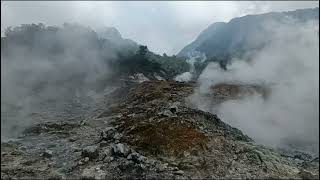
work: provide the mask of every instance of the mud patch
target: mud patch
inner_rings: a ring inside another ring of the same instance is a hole
[[[198,152],[206,150],[206,143],[208,142],[208,138],[202,132],[197,129],[191,124],[187,122],[180,121],[176,119],[167,119],[162,121],[152,122],[143,122],[125,121],[120,128],[125,136],[124,137],[123,141],[135,147],[140,150],[144,151],[152,155],[162,155],[177,156],[186,151],[191,151],[195,148]]]

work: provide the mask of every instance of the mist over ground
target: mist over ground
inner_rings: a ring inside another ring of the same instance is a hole
[[[319,2],[155,2],[75,2],[1,2],[1,15],[5,14],[1,38],[1,179],[121,179],[125,178],[154,179],[319,179]],[[196,36],[194,42],[188,43]]]
[[[3,52],[1,56],[1,116],[1,139],[17,137],[25,128],[30,126],[35,123],[43,121],[52,121],[71,118],[75,119],[80,118],[90,109],[97,99],[96,97],[99,93],[99,80],[106,79],[111,75],[110,61],[117,59],[117,54],[120,50],[124,53],[131,48],[135,51],[134,47],[127,47],[128,44],[122,45],[113,45],[114,43],[107,40],[103,40],[96,32],[89,28],[75,24],[65,24],[61,27],[46,26],[42,24],[32,24],[30,25],[24,25],[7,30],[6,37],[2,38],[1,48]],[[122,39],[118,39],[117,42],[125,41]]]
[[[191,98],[194,103],[201,109],[215,113],[226,122],[233,126],[238,128],[251,137],[257,142],[263,144],[279,148],[291,148],[311,152],[315,154],[319,154],[319,127],[319,38],[319,21],[313,21],[301,24],[290,23],[284,24],[280,24],[273,22],[266,24],[266,28],[270,28],[274,32],[269,42],[263,49],[256,52],[249,52],[251,58],[245,59],[234,59],[227,71],[222,70],[217,64],[213,63],[209,64],[199,78],[200,87]],[[266,99],[258,93],[252,96],[246,96],[240,99],[225,101],[217,107],[210,106],[201,96],[209,92],[209,87],[221,83],[260,84],[271,89],[271,95]]]
[[[26,24],[6,29],[5,37],[1,37],[1,48],[3,52],[1,56],[1,83],[2,127],[2,140],[10,138],[16,138],[24,129],[37,123],[46,121],[69,120],[78,121],[82,120],[94,110],[99,102],[104,100],[103,96],[115,88],[136,82],[159,79],[169,79],[190,69],[185,59],[176,56],[158,55],[148,50],[148,46],[142,46],[131,40],[123,38],[117,28],[109,27],[100,28],[97,32],[90,28],[79,24],[65,23],[61,26],[47,26],[43,24]]]
[[[105,25],[118,25],[127,37],[132,37],[140,42],[144,42],[156,52],[167,52],[171,54],[175,53],[194,38],[204,28],[216,21],[227,21],[234,17],[254,13],[288,10],[299,8],[319,6],[314,2],[301,3],[271,2],[197,2],[183,5],[179,2],[162,2],[152,8],[151,4],[147,3],[140,7],[147,7],[149,16],[139,13],[133,16],[138,21],[132,21],[128,16],[141,11],[137,4],[122,5],[114,2],[102,3],[78,3],[70,2],[64,9],[59,2],[51,4],[60,9],[62,14],[66,15],[63,21],[80,22],[86,26],[71,25],[66,24],[63,28],[47,27],[42,32],[42,27],[29,27],[39,29],[36,34],[15,34],[2,39],[2,47],[5,41],[15,39],[16,43],[10,44],[1,55],[1,69],[2,117],[16,117],[2,120],[2,135],[15,136],[21,132],[25,127],[35,123],[35,119],[47,119],[43,117],[33,117],[45,107],[44,102],[56,101],[56,111],[74,118],[80,118],[84,109],[90,109],[90,102],[94,103],[97,98],[92,98],[100,95],[98,91],[104,89],[109,83],[98,83],[111,78],[115,68],[108,63],[120,59],[127,59],[123,62],[119,62],[120,67],[128,62],[129,66],[119,70],[129,70],[136,63],[122,54],[134,54],[137,49],[137,44],[130,40],[126,41],[121,37],[120,33],[113,29],[111,39],[105,40],[103,35],[92,30]],[[264,26],[272,32],[273,36],[268,37],[257,36],[257,38],[270,41],[262,50],[247,52],[249,58],[235,59],[226,72],[213,63],[209,64],[199,78],[200,87],[192,97],[193,101],[199,108],[216,113],[225,121],[239,128],[260,143],[275,146],[298,146],[314,152],[318,152],[318,122],[319,92],[318,81],[319,35],[318,22],[296,23],[282,24],[270,22]],[[271,89],[271,96],[266,100],[258,94],[238,100],[232,100],[224,102],[217,108],[213,108],[202,102],[201,94],[207,93],[209,87],[222,82],[253,84],[262,84]],[[55,18],[57,14],[46,10],[45,3],[34,4],[36,9],[44,15],[42,19],[36,14],[30,13],[33,6],[26,6],[24,10],[21,4],[14,2],[2,3],[1,8],[5,10],[3,27],[24,23],[47,22],[51,24],[63,24],[62,20]],[[161,67],[161,71],[169,68],[177,81],[191,81],[195,70],[194,58],[190,58],[185,62],[181,58],[175,67],[168,63]],[[81,108],[75,111],[68,110],[69,103],[74,103]],[[52,119],[66,118],[61,113],[56,115],[47,115]],[[97,15],[85,17],[77,13],[82,12],[86,15],[95,11]],[[167,21],[162,18],[162,14],[169,14],[172,18]],[[160,23],[156,27],[149,24],[155,22],[153,18],[158,19]],[[152,58],[159,59],[163,56],[151,54]],[[171,62],[178,59],[164,55],[166,60],[171,58]],[[185,17],[191,13],[196,14],[190,19]],[[2,36],[7,32],[2,27]],[[106,4],[110,11],[105,12]],[[147,66],[152,74],[153,69]],[[134,67],[139,69],[140,63]],[[87,99],[82,102],[80,97]],[[86,12],[85,7],[91,7]],[[212,11],[213,6],[217,11]],[[159,67],[155,62],[154,67]]]

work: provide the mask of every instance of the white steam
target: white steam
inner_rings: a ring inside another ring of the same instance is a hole
[[[193,52],[189,52],[188,57],[189,58],[185,61],[189,64],[190,69],[189,72],[185,72],[178,75],[173,79],[180,82],[188,82],[192,80],[196,72],[195,68],[195,64],[196,62],[200,62],[203,63],[206,59],[206,58],[205,54],[197,51],[191,51]]]
[[[189,72],[185,72],[175,77],[175,80],[181,82],[187,82],[191,80],[192,78],[192,74]]]
[[[115,59],[115,52],[105,50],[104,58],[101,58],[101,54],[94,43],[89,42],[99,39],[96,37],[88,37],[89,32],[83,30],[84,28],[79,26],[71,30],[64,28],[60,28],[57,33],[37,34],[39,41],[35,38],[35,42],[27,45],[37,47],[33,52],[25,46],[19,44],[5,43],[11,45],[7,50],[12,52],[9,57],[1,54],[1,141],[5,140],[9,138],[15,138],[27,127],[40,121],[68,120],[72,118],[79,120],[84,113],[92,108],[95,103],[94,96],[98,95],[96,88],[99,78],[108,76],[111,72],[106,62],[110,59]],[[41,51],[39,47],[44,47],[49,46],[55,42],[59,42],[61,47],[66,51],[62,53],[49,53]],[[41,53],[47,53],[42,56]]]
[[[243,60],[234,60],[232,65],[226,71],[219,69],[215,63],[209,64],[201,75],[199,79],[200,86],[191,99],[199,105],[198,107],[205,110],[217,113],[222,120],[240,129],[255,140],[256,142],[281,148],[294,148],[315,153],[319,152],[318,144],[319,144],[319,73],[319,21],[314,21],[303,24],[288,25],[278,24],[268,24],[268,28],[273,29],[271,40],[267,46],[255,53],[255,54],[250,62]],[[199,102],[200,95],[209,91],[208,87],[222,82],[249,84],[264,84],[271,88],[271,93],[269,98],[265,99],[259,94],[240,99],[225,101],[217,107],[213,108],[203,102]]]

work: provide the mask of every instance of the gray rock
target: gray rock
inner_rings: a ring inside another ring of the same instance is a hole
[[[82,175],[81,173],[81,178],[84,179],[105,179],[106,173],[104,171],[100,170],[100,167],[98,167],[92,166],[94,167],[89,167],[83,170]]]
[[[103,161],[105,163],[109,163],[113,161],[114,159],[114,157],[108,157],[108,156],[104,158]]]
[[[53,152],[50,150],[46,150],[42,153],[42,157],[51,158],[53,156]]]
[[[108,127],[106,128],[101,133],[101,139],[104,140],[109,140],[113,138],[116,132],[116,129],[112,127]]]
[[[158,172],[162,172],[166,170],[168,167],[168,163],[162,163],[164,164],[161,163],[157,165],[157,170]]]
[[[105,147],[109,145],[109,143],[105,141],[103,141],[99,143],[100,148],[101,147]]]
[[[187,151],[184,151],[183,153],[184,157],[189,157],[190,155],[191,154]]]
[[[71,137],[70,139],[69,137],[69,142],[75,142],[77,139],[73,137]]]
[[[122,136],[121,134],[116,132],[113,137],[113,139],[118,140],[120,140]]]
[[[319,175],[313,174],[313,173],[306,170],[302,170],[299,172],[299,176],[303,179],[319,179]]]
[[[177,115],[173,113],[171,112],[173,111],[167,110],[166,110],[161,113],[161,114],[168,117],[177,117]]]
[[[178,112],[179,108],[178,110],[178,106],[180,103],[179,102],[175,102],[173,103],[169,106],[169,110],[173,113],[176,114],[174,113]]]
[[[179,175],[183,175],[184,173],[184,171],[180,170],[176,171],[175,170],[174,174]]]
[[[112,155],[116,156],[120,156],[127,157],[128,155],[131,151],[126,145],[119,143],[114,145],[113,145],[111,150],[112,154]]]
[[[146,169],[146,166],[144,164],[140,164],[139,167],[143,169]]]
[[[128,161],[129,160],[132,160],[133,162],[138,163],[145,162],[146,161],[146,157],[143,157],[145,156],[138,154],[140,153],[134,152],[130,154],[127,156]]]
[[[99,156],[98,160],[101,161],[105,159],[106,158],[111,156],[111,147],[109,146],[105,147],[103,147],[103,148],[99,150]]]
[[[97,146],[88,146],[84,148],[83,147],[82,154],[81,153],[82,157],[89,157],[90,159],[94,159],[98,157],[99,155],[99,151]]]
[[[85,157],[84,160],[84,162],[88,162],[90,160],[89,157]]]
[[[312,156],[306,153],[300,152],[296,152],[293,158],[303,160],[311,160],[312,158]]]

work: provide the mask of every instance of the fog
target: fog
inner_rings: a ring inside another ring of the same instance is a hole
[[[158,2],[154,5],[147,2],[124,2],[128,5],[111,2],[1,2],[2,37],[6,27],[15,26],[22,24],[42,22],[50,25],[60,25],[65,22],[77,22],[85,26],[65,27],[52,34],[30,35],[34,41],[25,43],[13,43],[5,50],[11,50],[1,54],[1,131],[1,140],[18,136],[25,128],[40,121],[83,119],[84,114],[94,108],[96,101],[101,94],[98,86],[98,81],[107,79],[113,70],[107,62],[118,59],[118,51],[127,51],[130,47],[122,47],[120,42],[104,42],[94,30],[106,26],[115,26],[128,38],[135,40],[139,43],[148,45],[151,51],[158,53],[176,54],[183,47],[196,38],[199,33],[212,23],[219,21],[228,21],[234,17],[255,13],[290,10],[318,6],[318,2]],[[233,60],[227,71],[221,70],[217,64],[210,63],[201,75],[198,81],[200,86],[192,97],[192,101],[198,108],[215,113],[224,121],[240,129],[259,143],[281,148],[293,147],[318,154],[319,112],[319,27],[319,21],[303,24],[289,23],[285,25],[270,22],[264,26],[270,29],[272,33],[269,44],[260,51],[248,52],[248,58]],[[259,94],[238,99],[225,101],[217,107],[212,107],[201,96],[209,92],[209,87],[222,82],[249,84],[263,84],[272,90],[270,96],[266,99]],[[174,79],[178,81],[192,81],[193,66],[194,62],[192,58],[188,60],[191,66],[190,72],[185,72]],[[103,91],[109,85],[104,83]],[[47,47],[52,41],[53,47]]]
[[[20,30],[17,29],[6,37],[7,42],[0,47],[5,53],[1,55],[1,139],[15,138],[27,127],[35,123],[46,121],[67,120],[71,119],[80,120],[84,118],[85,113],[92,109],[98,95],[100,95],[101,89],[99,91],[99,80],[104,79],[105,81],[112,72],[107,62],[117,58],[116,50],[108,48],[99,47],[100,39],[98,35],[89,28],[77,25],[67,25],[57,28],[55,33],[50,32],[49,27],[42,27],[39,33],[36,29],[41,27],[37,25],[32,25]],[[124,47],[121,47],[124,52]]]
[[[200,86],[192,97],[193,102],[201,109],[217,113],[222,120],[240,129],[259,143],[279,148],[291,148],[318,154],[319,150],[319,82],[319,21],[314,21],[303,24],[290,23],[284,24],[271,23],[265,24],[265,27],[272,29],[273,34],[270,38],[270,43],[261,50],[254,52],[247,52],[254,55],[247,58],[233,60],[227,71],[222,70],[216,63],[210,63],[200,76],[199,81]],[[246,96],[242,98],[234,100],[228,100],[224,102],[217,107],[213,107],[200,96],[209,92],[209,87],[222,82],[227,83],[256,84],[265,85],[271,89],[271,94],[266,100],[258,93],[252,96]]]

